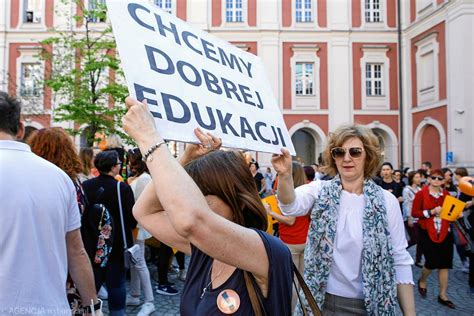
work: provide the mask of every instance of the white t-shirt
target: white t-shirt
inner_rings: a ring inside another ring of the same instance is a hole
[[[363,244],[363,212],[365,205],[364,195],[353,194],[343,190],[341,196],[333,253],[333,260],[327,284],[327,292],[338,296],[363,299],[363,290],[361,269]],[[393,250],[397,284],[414,284],[411,267],[413,260],[406,249],[407,245],[404,226],[398,200],[388,191],[383,190],[385,205],[387,212],[388,229],[390,233]],[[318,197],[324,181],[316,180],[295,189],[296,198],[293,203],[286,205],[280,203],[280,207],[284,215],[300,216],[305,215],[313,206]]]
[[[135,201],[137,201],[139,197],[142,193],[147,185],[152,179],[150,175],[146,172],[143,172],[140,176],[133,181],[130,185],[134,195]],[[138,229],[137,240],[145,240],[151,237],[152,237],[152,235],[142,227],[140,223],[137,224]]]
[[[56,166],[31,152],[29,146],[19,142],[0,140],[0,222],[2,226],[0,230],[0,315],[71,315],[66,296],[67,260],[66,233],[80,228],[80,217],[74,185],[69,177]]]

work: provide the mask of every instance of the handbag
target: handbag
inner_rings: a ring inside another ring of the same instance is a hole
[[[122,204],[120,190],[120,182],[117,182],[117,192],[119,208],[120,220],[121,220],[122,232],[124,247],[124,268],[129,269],[137,264],[139,257],[138,255],[140,250],[139,245],[135,244],[135,245],[129,248],[127,244],[123,214]]]
[[[256,292],[255,288],[248,272],[244,270],[244,277],[249,296],[251,303],[255,316],[267,315],[261,298]],[[296,266],[292,263],[293,267],[293,271],[306,299],[312,312],[312,315],[317,316],[321,316],[322,314],[312,294],[303,277],[298,270]],[[297,283],[293,277],[293,284],[295,288],[302,311],[304,316],[308,316],[305,308],[301,297],[297,287]]]

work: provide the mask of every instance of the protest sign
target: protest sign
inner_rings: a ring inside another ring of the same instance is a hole
[[[266,76],[262,62],[259,58],[201,30],[196,29],[174,16],[169,14],[147,1],[107,0],[107,7],[130,94],[140,101],[146,99],[150,110],[155,119],[156,127],[164,139],[188,142],[198,142],[193,131],[196,126],[223,139],[223,147],[228,147],[266,152],[280,153],[280,148],[287,147],[294,156],[295,151],[290,137]]]

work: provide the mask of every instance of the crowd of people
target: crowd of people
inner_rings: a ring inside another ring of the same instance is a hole
[[[78,151],[66,131],[58,126],[34,131],[23,143],[24,127],[20,119],[21,104],[6,93],[0,91],[0,198],[2,202],[0,217],[6,228],[0,233],[2,248],[0,276],[0,314],[12,315],[20,308],[28,308],[27,314],[101,314],[101,297],[108,300],[109,315],[125,315],[127,305],[140,306],[139,316],[150,315],[155,311],[155,295],[181,295],[181,315],[237,314],[242,315],[298,315],[315,314],[319,308],[323,315],[395,315],[398,306],[405,315],[415,315],[414,286],[423,298],[427,297],[427,280],[432,270],[438,270],[439,289],[438,303],[454,309],[456,304],[447,296],[448,272],[452,267],[454,247],[463,263],[463,271],[469,274],[469,287],[474,292],[473,254],[473,197],[460,191],[456,184],[469,174],[466,169],[432,169],[431,163],[425,162],[420,170],[394,170],[391,163],[382,161],[378,140],[371,130],[360,125],[343,125],[330,134],[326,148],[315,164],[305,166],[295,161],[284,147],[262,174],[258,162],[247,158],[238,151],[221,151],[222,140],[196,128],[197,144],[187,144],[181,157],[174,159],[155,127],[155,123],[145,104],[131,98],[126,99],[128,111],[123,120],[123,129],[139,146],[127,151],[116,134],[109,136],[102,149],[82,148]],[[461,217],[452,223],[439,216],[445,197],[450,195],[467,203]],[[173,255],[178,263],[178,279],[185,283],[180,293],[168,277]],[[154,291],[148,264],[157,263],[158,283]],[[278,201],[278,211],[262,203],[262,199],[274,195]],[[295,271],[304,273],[304,283],[292,285]],[[412,264],[422,269],[420,279],[413,281]],[[278,222],[272,235],[266,233],[271,217]],[[411,257],[407,249],[416,245],[415,259]],[[185,256],[189,257],[186,270]],[[130,281],[127,289],[128,269]]]

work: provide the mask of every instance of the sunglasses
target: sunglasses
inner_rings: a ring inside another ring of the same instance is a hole
[[[331,149],[331,156],[335,159],[344,157],[347,151],[348,151],[350,156],[353,158],[357,158],[361,157],[362,153],[364,150],[363,148],[359,147],[352,147],[347,149],[342,147],[336,147]]]
[[[444,179],[444,177],[440,176],[431,176],[429,177],[433,180],[443,181]]]

